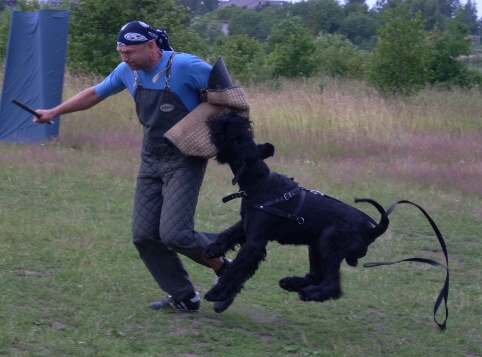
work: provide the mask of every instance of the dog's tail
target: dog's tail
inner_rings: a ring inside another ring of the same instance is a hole
[[[384,208],[377,202],[371,199],[365,198],[360,199],[356,198],[355,203],[363,202],[367,202],[373,205],[378,211],[381,215],[380,223],[377,223],[372,219],[368,216],[375,227],[372,230],[369,244],[374,243],[375,239],[382,235],[388,229],[389,223],[388,215]]]

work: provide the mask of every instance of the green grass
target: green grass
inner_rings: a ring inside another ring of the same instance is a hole
[[[308,268],[306,248],[269,244],[267,259],[227,312],[216,314],[206,300],[195,315],[147,310],[147,303],[165,297],[140,261],[130,238],[130,215],[142,133],[129,98],[123,94],[110,99],[91,111],[64,116],[59,139],[42,145],[0,144],[0,356],[390,356],[482,356],[482,273],[480,233],[482,229],[482,123],[480,119],[482,104],[479,93],[426,91],[408,102],[381,100],[359,83],[331,81],[320,95],[313,82],[288,82],[276,93],[260,87],[248,88],[257,140],[273,142],[278,152],[268,162],[273,170],[295,178],[300,183],[352,204],[354,197],[371,197],[386,206],[400,199],[412,200],[426,209],[438,225],[446,241],[450,257],[451,279],[447,330],[441,332],[433,321],[433,305],[445,278],[444,270],[415,262],[369,269],[342,266],[344,297],[323,303],[306,303],[277,286],[279,278],[305,274]],[[363,262],[397,260],[416,256],[443,261],[443,255],[430,225],[416,208],[402,204],[392,213],[390,229],[371,246]],[[208,168],[196,216],[197,228],[208,231],[220,231],[238,219],[239,200],[223,204],[220,199],[234,190],[229,169],[212,161]],[[212,285],[214,273],[184,258],[186,266],[199,292],[203,295]],[[69,78],[64,92],[69,97],[89,81]],[[358,206],[378,220],[378,214],[367,204]],[[443,307],[436,319],[443,321]]]

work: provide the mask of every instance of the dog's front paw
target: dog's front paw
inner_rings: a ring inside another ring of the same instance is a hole
[[[302,301],[312,301],[323,302],[327,300],[332,299],[336,300],[342,296],[342,291],[340,287],[336,285],[323,286],[319,286],[311,285],[298,291],[299,297]]]
[[[322,302],[329,299],[329,298],[322,296],[320,288],[317,286],[308,286],[308,287],[301,289],[298,291],[299,299],[303,301],[315,301]]]
[[[213,302],[219,301],[223,301],[228,299],[228,297],[224,290],[220,289],[219,285],[217,283],[211,290],[206,293],[204,298],[208,301]]]
[[[297,292],[301,289],[309,285],[310,285],[310,280],[305,277],[299,277],[293,276],[295,277],[288,277],[284,278],[279,281],[279,286],[283,289],[292,292]]]
[[[204,249],[203,254],[206,258],[210,259],[222,257],[224,253],[218,243],[211,243]]]

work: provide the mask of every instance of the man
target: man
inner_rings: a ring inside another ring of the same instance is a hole
[[[34,118],[34,122],[43,124],[58,116],[91,108],[109,96],[128,88],[136,104],[136,111],[144,132],[141,156],[142,160],[137,180],[133,213],[133,241],[144,263],[160,287],[169,294],[167,299],[149,304],[152,309],[173,308],[183,311],[198,311],[200,304],[200,299],[178,255],[180,253],[201,264],[212,268],[219,277],[228,262],[225,258],[208,259],[203,256],[202,250],[214,237],[205,233],[194,230],[194,215],[200,189],[208,160],[198,157],[181,155],[165,142],[163,135],[200,103],[199,91],[206,87],[212,67],[193,55],[174,52],[170,46],[166,32],[160,29],[156,30],[141,21],[133,21],[123,26],[118,36],[117,47],[122,61],[104,81],[82,91],[58,106],[49,110],[38,110],[41,118]],[[225,310],[231,301],[215,302],[214,310]]]

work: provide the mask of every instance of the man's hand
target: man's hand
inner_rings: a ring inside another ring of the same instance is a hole
[[[53,120],[56,116],[54,112],[54,110],[44,110],[40,109],[35,111],[39,114],[40,114],[40,117],[34,116],[32,121],[38,124],[52,124],[52,118]]]

